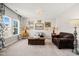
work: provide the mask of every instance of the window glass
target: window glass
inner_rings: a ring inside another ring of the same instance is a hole
[[[13,21],[13,34],[19,34],[18,31],[19,31],[18,26],[19,25],[18,21],[14,20]]]

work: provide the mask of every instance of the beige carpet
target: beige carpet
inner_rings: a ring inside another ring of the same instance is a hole
[[[72,53],[72,50],[70,49],[59,49],[52,43],[51,39],[46,39],[46,42],[45,43],[47,44],[43,45],[28,45],[28,40],[26,39],[22,40],[21,40],[14,44],[2,50],[0,50],[0,55],[3,56],[76,56],[76,54]]]

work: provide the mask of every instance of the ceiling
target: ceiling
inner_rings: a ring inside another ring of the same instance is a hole
[[[24,17],[37,17],[40,16],[38,17],[49,18],[54,18],[61,14],[67,10],[75,4],[71,3],[5,3],[6,7],[7,6],[13,10],[17,13],[23,16]],[[38,13],[39,13],[39,14],[38,15]]]

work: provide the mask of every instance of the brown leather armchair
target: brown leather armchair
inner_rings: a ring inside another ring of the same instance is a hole
[[[73,49],[74,48],[73,44],[74,40],[74,38],[73,34],[69,33],[61,32],[60,33],[59,35],[53,35],[52,33],[52,42],[60,49],[65,48],[69,48]]]

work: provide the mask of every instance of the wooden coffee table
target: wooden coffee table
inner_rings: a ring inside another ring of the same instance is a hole
[[[28,38],[28,44],[31,45],[45,45],[45,38],[34,38],[30,37],[32,38]]]

